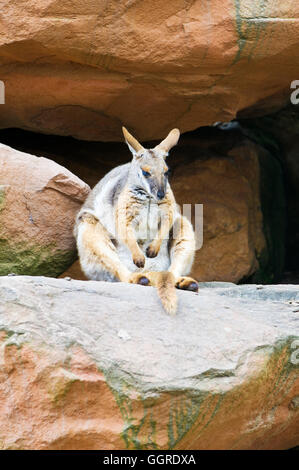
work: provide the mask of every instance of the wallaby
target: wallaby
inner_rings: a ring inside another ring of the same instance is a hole
[[[177,307],[177,299],[175,288],[193,291],[198,291],[198,282],[186,276],[191,270],[195,249],[195,238],[192,225],[188,219],[180,214],[168,181],[169,170],[165,160],[170,149],[177,144],[180,134],[179,129],[173,129],[163,141],[153,149],[145,149],[123,126],[123,133],[127,144],[133,155],[132,161],[115,168],[103,177],[90,193],[77,216],[74,232],[76,238],[81,267],[87,278],[95,280],[128,282],[155,286],[167,313],[175,314]]]

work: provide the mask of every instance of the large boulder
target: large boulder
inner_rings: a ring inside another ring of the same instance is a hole
[[[0,143],[0,275],[5,275],[10,273],[55,276],[61,274],[76,258],[75,242],[72,233],[76,213],[85,199],[89,191],[89,187],[69,171],[56,163],[45,158],[41,158],[15,150]]]
[[[221,121],[230,121],[238,111],[255,105],[257,113],[270,106],[280,107],[291,83],[296,77],[299,54],[299,33],[297,25],[299,6],[298,2],[288,2],[244,0],[203,2],[199,0],[131,0],[58,2],[54,0],[27,0],[25,9],[23,3],[4,0],[1,7],[5,14],[2,19],[0,42],[1,79],[5,84],[6,99],[5,110],[0,117],[0,127],[18,127],[54,134],[69,135],[88,140],[121,140],[120,122],[124,123],[142,139],[161,138],[170,127],[178,126],[184,131]]]
[[[299,445],[299,357],[298,350],[299,340],[298,317],[299,294],[297,286],[240,286],[219,283],[202,285],[199,294],[179,291],[179,309],[176,317],[166,316],[153,288],[134,285],[75,281],[37,277],[1,277],[0,282],[0,328],[1,332],[0,379],[0,442],[3,449],[284,449]]]

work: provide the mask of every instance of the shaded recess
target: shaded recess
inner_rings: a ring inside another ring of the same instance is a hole
[[[239,114],[240,122],[245,132],[253,139],[261,143],[264,147],[268,148],[279,162],[283,171],[284,190],[286,194],[287,208],[286,246],[285,281],[298,283],[299,273],[299,208],[299,145],[298,141],[299,131],[299,106],[289,104],[281,110],[263,116],[246,118],[242,113]],[[277,218],[277,225],[284,222]],[[275,199],[274,188],[274,184],[272,194]]]

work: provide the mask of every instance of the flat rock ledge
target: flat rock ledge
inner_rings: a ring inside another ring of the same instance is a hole
[[[5,449],[266,449],[286,449],[299,445],[299,286],[284,285],[264,286],[216,283],[202,284],[199,293],[179,292],[179,309],[176,317],[169,317],[163,311],[154,288],[134,285],[23,276],[0,277],[0,448]]]

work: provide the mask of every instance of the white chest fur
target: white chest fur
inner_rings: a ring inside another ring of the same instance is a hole
[[[155,201],[147,200],[135,219],[133,224],[135,231],[136,239],[142,241],[148,241],[153,240],[156,236],[159,228],[160,222],[160,212],[158,204]]]

